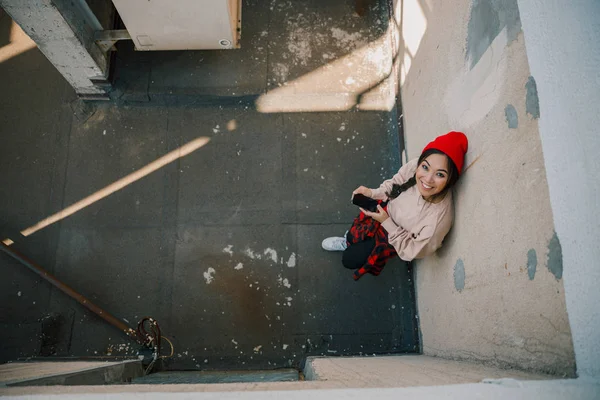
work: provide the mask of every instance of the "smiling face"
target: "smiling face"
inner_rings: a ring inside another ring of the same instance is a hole
[[[424,199],[429,200],[435,195],[443,191],[446,186],[448,181],[449,172],[448,158],[443,154],[430,154],[429,156],[422,160],[417,168],[416,175],[416,185],[420,193]]]

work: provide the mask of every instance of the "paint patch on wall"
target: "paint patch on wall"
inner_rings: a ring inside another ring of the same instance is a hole
[[[518,116],[517,112],[515,108],[512,104],[508,104],[505,108],[505,117],[507,122],[510,129],[516,129],[518,126]]]
[[[554,234],[550,241],[548,245],[548,259],[547,266],[549,271],[559,280],[562,278],[563,268],[562,248],[559,240],[555,231]]]
[[[526,113],[532,115],[533,119],[537,119],[540,117],[539,100],[538,96],[537,87],[535,80],[532,76],[530,76],[525,86],[527,91],[526,98]]]
[[[506,26],[507,43],[509,44],[517,38],[518,34],[521,30],[521,24],[518,6],[518,0],[473,0],[468,26],[468,30],[466,52],[466,57],[471,69],[477,64],[490,45]]]
[[[531,248],[528,252],[527,257],[527,267],[528,275],[530,280],[533,280],[535,276],[537,265],[537,255],[535,250]]]
[[[454,282],[456,290],[460,292],[464,289],[465,283],[465,273],[464,264],[463,260],[459,258],[456,263],[454,267]]]

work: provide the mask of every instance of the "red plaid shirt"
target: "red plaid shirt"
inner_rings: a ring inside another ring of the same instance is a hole
[[[369,273],[376,276],[380,274],[389,258],[397,255],[395,248],[388,243],[388,236],[387,231],[383,228],[379,222],[361,212],[354,220],[349,232],[348,239],[349,237],[348,246],[371,238],[375,238],[375,246],[368,258],[366,263],[360,268],[354,271],[353,280],[359,280],[364,274]],[[383,208],[387,211],[387,206]]]

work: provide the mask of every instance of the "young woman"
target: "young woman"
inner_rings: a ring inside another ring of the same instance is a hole
[[[406,261],[422,258],[435,252],[441,245],[453,222],[453,199],[451,189],[461,174],[468,145],[467,137],[463,133],[452,131],[435,139],[425,147],[420,157],[405,164],[394,177],[385,181],[376,190],[361,186],[354,190],[353,195],[360,194],[379,201],[375,213],[361,208],[361,212],[345,236],[325,238],[322,243],[323,249],[330,251],[343,251],[342,260],[344,267],[355,270],[353,279],[357,280],[367,272],[378,276],[387,260],[395,255]]]

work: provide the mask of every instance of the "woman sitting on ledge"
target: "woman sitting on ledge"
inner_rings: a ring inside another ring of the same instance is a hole
[[[360,213],[344,237],[329,237],[322,241],[322,248],[329,251],[343,251],[342,260],[343,267],[355,270],[353,279],[357,280],[366,273],[379,275],[388,259],[396,255],[405,261],[422,258],[434,253],[442,244],[453,223],[453,198],[451,190],[462,172],[465,154],[468,148],[468,139],[463,133],[452,131],[435,139],[425,147],[420,157],[407,163],[391,179],[384,181],[376,190],[361,186],[353,191],[353,199],[358,194],[377,201],[377,206],[373,205],[373,212],[360,207]]]

